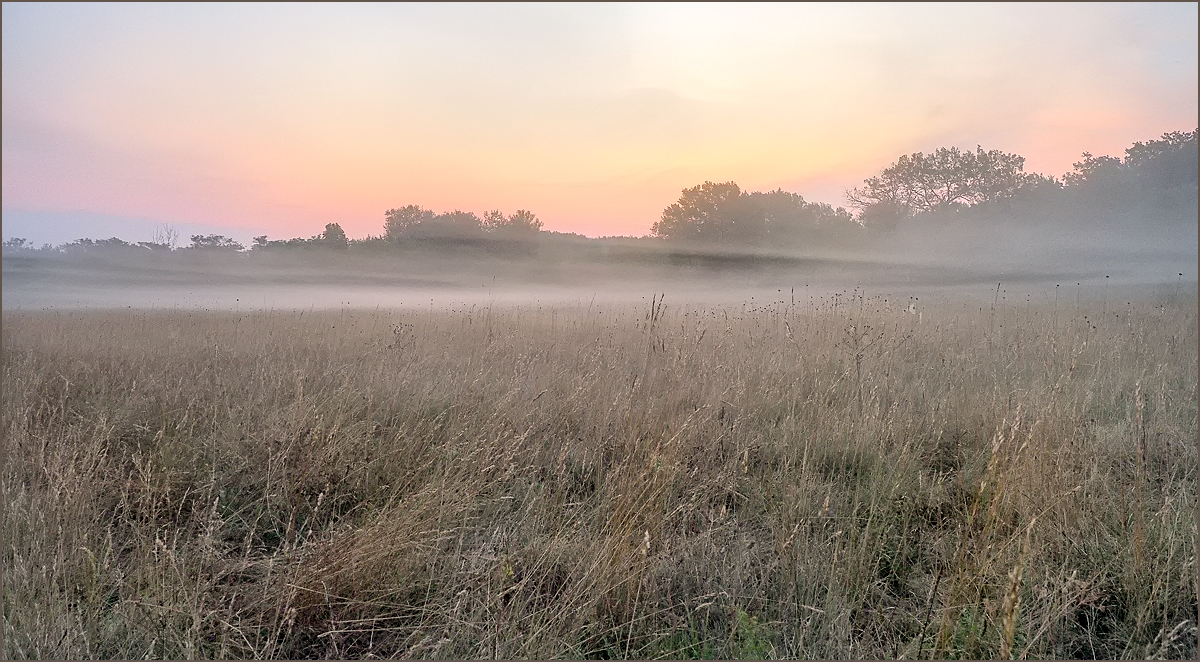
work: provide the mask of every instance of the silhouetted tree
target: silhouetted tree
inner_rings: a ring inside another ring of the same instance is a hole
[[[1133,185],[1145,190],[1162,190],[1197,186],[1198,170],[1197,129],[1190,132],[1172,132],[1163,134],[1162,139],[1145,142],[1136,142],[1125,150],[1125,160],[1109,156],[1096,156],[1084,151],[1081,161],[1073,164],[1073,171],[1064,176],[1065,183],[1070,186],[1103,185]]]
[[[857,220],[871,236],[885,235],[895,230],[901,221],[910,215],[911,211],[907,206],[901,203],[889,200],[881,200],[862,206]]]
[[[484,214],[482,225],[485,230],[496,235],[521,236],[526,236],[538,233],[542,229],[543,224],[534,213],[527,210],[518,210],[510,216],[506,216],[498,210],[491,210]]]
[[[1122,165],[1120,159],[1108,156],[1101,156],[1097,157],[1088,152],[1083,152],[1081,161],[1073,163],[1073,171],[1064,175],[1064,182],[1069,186],[1077,186],[1092,182],[1104,180],[1112,181],[1122,176]]]
[[[191,235],[191,249],[210,250],[243,250],[244,246],[235,240],[221,235],[212,234],[208,235]]]
[[[172,226],[168,224],[163,224],[156,227],[152,235],[150,245],[165,247],[169,250],[174,250],[178,244],[179,232]]]
[[[1126,150],[1125,164],[1139,180],[1154,188],[1197,187],[1199,166],[1197,140],[1199,129],[1188,132],[1172,132],[1163,134],[1162,139],[1145,143],[1137,142]]]
[[[19,251],[33,248],[32,247],[25,238],[20,238],[14,237],[3,241],[2,247],[4,251]]]
[[[848,211],[840,207],[836,209],[825,203],[807,202],[801,195],[779,189],[769,192],[742,193],[747,211],[759,215],[763,220],[763,232],[760,238],[774,245],[796,246],[814,244],[826,245],[852,241],[862,228]]]
[[[475,213],[456,210],[427,218],[408,228],[407,236],[430,239],[466,239],[481,236],[483,227],[481,219]]]
[[[391,242],[399,241],[407,237],[410,231],[418,225],[431,221],[436,217],[433,211],[414,205],[409,205],[395,209],[390,209],[385,212],[384,237]]]
[[[1029,176],[1023,172],[1024,157],[995,150],[984,151],[980,146],[975,152],[961,151],[956,148],[940,148],[928,155],[919,152],[901,157],[877,176],[865,180],[864,185],[845,192],[850,205],[863,211],[880,205],[877,215],[894,216],[900,208],[906,213],[926,212],[990,202],[1010,197],[1018,192]]]
[[[659,221],[652,226],[652,232],[655,236],[673,240],[688,239],[707,241],[719,241],[737,238],[744,240],[760,238],[765,232],[765,222],[761,215],[751,212],[752,206],[745,204],[740,187],[735,182],[715,183],[707,181],[700,185],[683,190],[680,199],[665,209]]]
[[[457,210],[441,214],[436,214],[430,210],[414,205],[386,210],[385,215],[384,237],[390,241],[399,241],[410,238],[429,239],[462,239],[478,237],[483,232],[484,223],[475,213]]]
[[[59,246],[57,250],[68,254],[91,253],[99,251],[110,251],[134,248],[141,248],[135,245],[116,237],[106,239],[96,240],[88,238],[82,238]]]
[[[654,235],[672,240],[687,239],[734,245],[798,246],[804,244],[828,244],[850,240],[861,228],[848,211],[821,203],[809,203],[800,195],[779,189],[771,192],[744,192],[733,182],[719,183],[706,182],[701,185],[684,190],[679,200],[667,208],[652,229]]]
[[[490,210],[484,213],[482,220],[482,224],[485,230],[490,231],[495,231],[507,225],[509,219],[499,210]]]
[[[325,230],[321,236],[322,242],[325,246],[332,248],[339,249],[347,248],[349,244],[346,234],[338,223],[330,223],[325,226]]]

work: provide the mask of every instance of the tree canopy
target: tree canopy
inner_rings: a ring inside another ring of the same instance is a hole
[[[721,243],[742,245],[783,244],[792,245],[814,241],[829,242],[858,228],[848,211],[822,203],[809,203],[800,195],[779,189],[771,192],[745,192],[734,182],[706,183],[683,190],[680,199],[665,209],[660,220],[651,228],[654,236],[672,240],[691,240],[709,243]]]
[[[244,250],[244,246],[239,242],[231,238],[215,234],[207,235],[192,235],[190,248],[200,250],[222,250],[239,251]]]
[[[407,229],[406,237],[421,238],[463,239],[477,237],[482,234],[483,228],[481,219],[475,213],[455,210],[454,211],[431,216],[423,215],[424,219]]]
[[[929,155],[919,152],[901,157],[878,175],[865,180],[864,185],[847,191],[846,196],[851,205],[863,211],[877,207],[904,213],[927,212],[1000,200],[1013,196],[1031,177],[1023,172],[1025,157],[996,150],[985,151],[978,145],[976,151],[962,151],[954,147],[937,149]]]
[[[1124,160],[1109,156],[1096,156],[1084,151],[1081,161],[1073,163],[1074,170],[1063,177],[1067,186],[1112,185],[1124,186],[1135,185],[1152,190],[1165,190],[1183,188],[1196,189],[1199,172],[1197,142],[1198,129],[1190,132],[1171,132],[1163,134],[1159,140],[1152,140],[1145,143],[1137,142],[1125,150]]]
[[[740,202],[742,194],[740,187],[735,182],[715,183],[707,181],[700,185],[683,190],[680,199],[665,209],[659,221],[652,226],[652,233],[656,236],[672,239],[722,240],[732,235],[739,229],[745,230],[744,223],[739,223]]]
[[[918,153],[903,156],[862,185],[845,192],[849,203],[860,210],[857,219],[870,233],[886,235],[904,219],[920,215],[926,224],[944,222],[941,212],[954,211],[960,219],[989,224],[1035,222],[1076,223],[1125,223],[1136,216],[1157,223],[1177,223],[1194,216],[1197,200],[1197,131],[1164,133],[1160,139],[1135,143],[1125,151],[1124,159],[1085,152],[1062,179],[1024,171],[1024,157],[978,147],[974,152],[942,147],[929,154]]]
[[[409,205],[393,209],[388,209],[385,213],[384,238],[390,241],[398,241],[406,237],[409,231],[419,225],[432,220],[435,216],[434,212],[416,205]]]
[[[521,209],[509,216],[498,210],[491,210],[485,213],[482,219],[474,213],[457,210],[440,214],[415,204],[385,211],[384,239],[397,242],[407,239],[469,239],[493,235],[514,238],[533,236],[542,229],[543,224],[533,212]]]
[[[347,249],[351,243],[339,223],[327,223],[323,233],[306,238],[296,238],[284,240],[274,240],[268,241],[267,236],[263,235],[254,237],[253,250],[272,249]]]
[[[534,213],[522,209],[509,216],[505,216],[500,210],[492,210],[486,213],[483,220],[483,226],[485,230],[500,235],[517,236],[535,234],[542,230],[543,224]]]
[[[345,248],[349,246],[349,241],[344,231],[338,223],[330,223],[325,226],[325,230],[321,236],[322,241],[330,247],[337,248]]]

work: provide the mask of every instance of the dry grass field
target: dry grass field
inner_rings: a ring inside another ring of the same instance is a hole
[[[3,653],[9,658],[633,657],[638,658],[1194,658],[1197,654],[1197,310],[1194,290],[1180,299],[988,306],[946,303],[906,315],[907,303],[848,294],[831,301],[725,306],[644,305],[466,306],[454,310],[5,312],[3,323]]]

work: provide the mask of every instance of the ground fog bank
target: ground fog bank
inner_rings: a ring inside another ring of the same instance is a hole
[[[320,254],[191,254],[139,255],[136,260],[104,255],[6,255],[3,264],[3,304],[4,310],[134,308],[142,309],[277,310],[408,307],[433,303],[435,308],[459,303],[509,305],[599,300],[636,302],[655,293],[667,294],[672,301],[723,304],[753,299],[805,301],[853,291],[891,297],[981,299],[1000,284],[999,296],[1037,301],[1102,299],[1123,288],[1171,296],[1182,286],[1194,286],[1197,280],[1195,255],[1158,252],[1153,254],[1015,262],[1002,255],[995,259],[963,259],[953,246],[935,254],[913,250],[901,258],[862,253],[809,255],[705,249],[667,251],[617,244],[602,254],[513,256],[445,253],[355,256]]]

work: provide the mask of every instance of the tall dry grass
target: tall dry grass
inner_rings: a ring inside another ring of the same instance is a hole
[[[1196,657],[1197,306],[1141,301],[1075,307],[946,305],[903,315],[909,304],[848,294],[832,300],[725,307],[640,306],[472,307],[443,311],[5,313],[3,327],[4,654],[9,657],[218,658],[401,657]]]

